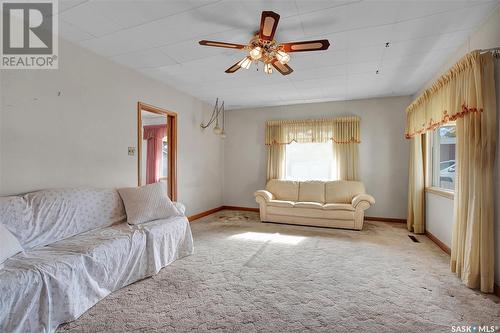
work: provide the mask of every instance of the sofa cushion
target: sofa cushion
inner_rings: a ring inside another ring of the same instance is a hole
[[[266,190],[272,193],[277,200],[298,201],[299,187],[299,182],[295,181],[283,180],[273,179],[269,180],[266,186]]]
[[[293,205],[296,204],[292,201],[280,200],[270,200],[267,204],[271,206],[280,207],[287,207],[291,208],[295,206]]]
[[[325,190],[326,194],[325,203],[343,203],[347,204],[352,202],[352,200],[356,195],[360,194],[365,193],[365,189],[362,182],[352,181],[331,181],[326,183],[326,188]]]
[[[355,211],[355,208],[350,204],[345,204],[329,203],[331,204],[327,204],[323,205],[323,209],[328,210],[340,210]]]
[[[38,246],[42,246],[91,230],[108,226],[121,221],[125,220],[125,212],[122,201],[116,190],[112,189],[81,188],[55,189],[43,190],[26,194],[22,196],[0,197],[0,222],[6,226],[19,241],[25,250]]]
[[[325,203],[325,182],[321,181],[304,181],[299,183],[299,195],[298,200],[305,202],[314,202]]]
[[[292,218],[293,217],[316,218],[336,220],[354,220],[355,211],[341,210],[326,210],[321,208],[299,207],[290,208],[282,207],[268,206],[267,213],[271,215],[282,215]]]
[[[296,208],[309,208],[318,209],[322,209],[323,204],[322,204],[318,202],[296,202],[295,205]]]
[[[182,215],[177,209],[168,197],[165,183],[161,182],[160,182],[138,187],[122,188],[118,190],[123,200],[125,206],[127,217],[127,222],[130,224],[138,224],[155,220],[169,218],[169,217]]]

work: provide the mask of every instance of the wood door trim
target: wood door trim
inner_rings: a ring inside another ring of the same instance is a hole
[[[166,116],[167,117],[169,145],[169,160],[168,191],[172,201],[177,201],[177,113],[161,108],[145,103],[139,101],[137,104],[137,145],[138,149],[137,154],[137,160],[138,170],[137,174],[138,180],[138,186],[141,186],[141,175],[142,139],[140,135],[142,132],[142,124],[141,111],[146,111]]]

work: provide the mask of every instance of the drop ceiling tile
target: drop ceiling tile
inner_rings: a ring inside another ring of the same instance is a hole
[[[280,20],[284,18],[297,15],[298,13],[297,7],[295,5],[293,0],[289,0],[285,1],[281,0],[253,0],[251,1],[242,1],[241,5],[249,17],[255,18],[257,28],[259,28],[261,16],[261,11],[274,11],[280,15]]]
[[[74,42],[78,42],[91,39],[95,37],[94,36],[61,19],[59,21],[59,31],[60,36],[66,39],[70,40]]]
[[[60,0],[58,4],[58,12],[61,13],[79,5],[80,5],[88,1],[89,0]]]
[[[333,65],[335,66],[330,66],[319,68],[314,68],[306,70],[296,70],[290,78],[290,80],[295,81],[307,80],[316,79],[327,77],[332,77],[343,76],[347,75],[347,65]]]
[[[241,44],[247,44],[252,37],[252,34],[244,30],[230,30],[232,31],[200,36],[198,40],[190,40],[161,47],[161,50],[166,53],[178,62],[180,63],[184,63],[195,60],[217,55],[236,55],[241,58],[245,57],[245,53],[243,50],[233,49],[228,49],[216,47],[210,47],[199,45],[198,41],[202,39],[211,40]],[[233,64],[228,64],[227,67],[228,67]]]
[[[319,69],[332,66],[339,65],[343,65],[347,64],[348,60],[348,56],[345,50],[338,51],[328,50],[326,51],[292,53],[291,58],[289,64],[293,69],[298,71],[302,70],[313,69]]]
[[[203,7],[218,2],[213,0],[208,1],[202,0],[191,1],[185,0],[172,0],[166,1],[148,0],[142,1],[99,1],[94,3],[96,10],[122,28],[131,27],[171,16],[177,14]],[[116,15],[117,11],[121,14]]]
[[[150,49],[142,50],[135,52],[125,54],[110,58],[114,61],[132,68],[136,68],[159,67],[172,65],[177,63],[158,48],[155,49]]]
[[[405,1],[395,2],[394,5],[397,9],[397,17],[398,21],[402,21],[442,13],[447,13],[476,5],[479,2],[469,1],[463,1],[459,0],[449,1],[426,1],[424,6],[421,1],[417,1],[413,0],[411,1]],[[481,1],[484,3],[493,1]]]
[[[345,6],[333,8],[307,14],[301,15],[306,35],[322,35],[330,33],[341,32],[356,29],[372,27],[384,24],[390,24],[396,21],[397,9],[392,2],[369,2],[358,2]]]
[[[351,64],[374,61],[375,62],[379,62],[381,61],[385,51],[385,48],[382,44],[377,46],[369,46],[357,48],[352,48],[348,49],[347,54],[347,58],[349,63]]]
[[[297,6],[299,13],[304,14],[317,11],[339,7],[345,6],[354,3],[351,1],[345,1],[323,0],[296,0],[295,2]]]
[[[442,13],[421,18],[397,23],[394,26],[392,40],[399,40],[415,39],[433,35],[471,29],[479,25],[496,5],[488,2],[463,9],[451,11],[446,13]]]
[[[349,48],[359,48],[367,46],[377,46],[384,47],[386,42],[391,42],[391,38],[393,34],[394,25],[390,24],[377,27],[374,27],[357,29],[346,32],[347,37],[348,41],[347,44]]]
[[[116,24],[100,13],[97,8],[97,3],[93,2],[86,2],[70,9],[59,14],[60,18],[85,32],[98,37],[120,30],[120,26]]]

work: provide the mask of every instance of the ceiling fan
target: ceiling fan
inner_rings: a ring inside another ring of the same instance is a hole
[[[327,50],[331,44],[326,39],[320,40],[303,41],[297,42],[279,43],[274,40],[274,36],[279,22],[280,15],[271,11],[263,11],[261,18],[260,29],[250,41],[247,45],[221,42],[216,41],[200,40],[199,45],[237,49],[243,49],[248,51],[248,55],[237,63],[227,69],[225,73],[233,73],[242,68],[249,69],[253,61],[257,64],[260,60],[264,65],[264,73],[271,74],[274,68],[283,75],[288,75],[294,71],[288,64],[290,57],[289,53],[298,52]]]

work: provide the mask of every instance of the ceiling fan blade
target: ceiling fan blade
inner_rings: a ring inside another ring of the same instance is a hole
[[[287,64],[283,64],[277,60],[276,59],[271,63],[275,69],[283,75],[287,75],[293,72],[293,69],[289,66]]]
[[[260,26],[259,33],[259,38],[263,40],[272,41],[274,37],[279,20],[280,15],[274,12],[270,11],[263,11],[262,13]]]
[[[329,48],[330,44],[328,40],[324,39],[325,40],[316,40],[308,41],[292,42],[280,44],[285,52],[296,52],[313,51],[326,50]]]
[[[241,68],[241,64],[240,66],[241,61],[238,62],[232,66],[228,68],[225,72],[225,73],[229,73],[231,74],[235,72]]]
[[[239,44],[229,43],[214,41],[204,40],[199,41],[199,43],[200,45],[209,46],[227,48],[238,49],[242,49],[246,46],[245,45]]]

